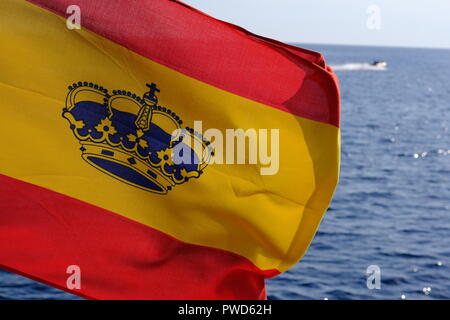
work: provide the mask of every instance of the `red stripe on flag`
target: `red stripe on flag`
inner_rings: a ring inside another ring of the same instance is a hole
[[[138,1],[120,0],[27,0],[62,16],[68,16],[65,11],[69,5],[78,5],[81,9],[81,25],[86,28],[127,48],[143,56],[191,77],[230,92],[302,117],[339,126],[339,91],[336,77],[325,64],[322,55],[253,34],[237,26],[213,18],[180,2],[165,0],[142,0]]]
[[[222,250],[184,243],[156,230],[95,206],[37,186],[4,176],[0,174],[0,267],[45,283],[83,297],[98,299],[254,299],[265,298],[264,277],[275,276],[277,272],[261,271],[249,261],[242,257]],[[69,276],[66,272],[69,265],[78,265],[81,270],[81,290],[67,290],[66,281]]]

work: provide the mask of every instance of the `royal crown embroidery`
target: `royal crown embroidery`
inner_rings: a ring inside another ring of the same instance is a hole
[[[107,174],[125,183],[154,193],[165,194],[175,186],[186,182],[193,178],[199,178],[207,164],[211,153],[208,142],[190,128],[182,128],[183,121],[172,111],[159,105],[157,95],[160,91],[154,83],[147,85],[150,90],[141,97],[126,90],[116,90],[111,93],[106,89],[96,84],[84,82],[79,82],[71,85],[66,100],[66,105],[63,111],[63,117],[69,121],[71,129],[81,145],[82,158],[89,164]],[[189,161],[176,161],[176,155],[173,151],[176,146],[178,150],[190,150]],[[190,141],[189,144],[182,141]]]

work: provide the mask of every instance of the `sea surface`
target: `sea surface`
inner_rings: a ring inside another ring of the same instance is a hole
[[[306,45],[301,46],[323,53],[328,64],[334,68],[340,80],[342,103],[341,117],[342,151],[340,182],[331,205],[308,251],[299,264],[280,276],[267,281],[268,297],[274,299],[450,299],[450,50],[368,47]],[[0,271],[0,299],[79,299],[71,295],[10,273]],[[370,266],[377,266],[381,272],[380,289],[368,289],[366,269]],[[374,59],[388,62],[387,68],[377,68],[369,65]]]

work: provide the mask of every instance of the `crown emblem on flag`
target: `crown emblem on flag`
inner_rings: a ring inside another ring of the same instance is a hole
[[[71,130],[81,145],[82,158],[89,164],[103,172],[123,182],[144,190],[160,194],[166,194],[175,186],[186,182],[193,178],[199,178],[208,163],[211,153],[209,142],[205,140],[191,128],[182,127],[183,122],[173,111],[159,105],[157,95],[160,91],[154,83],[146,84],[149,90],[141,97],[126,90],[115,90],[111,93],[106,89],[96,84],[84,82],[78,82],[69,86],[69,92],[66,99],[66,105],[63,111],[63,117],[69,121]],[[179,153],[174,150],[191,151],[187,162],[185,154],[182,161]]]

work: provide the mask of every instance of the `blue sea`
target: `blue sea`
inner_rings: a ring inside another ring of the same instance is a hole
[[[450,50],[343,46],[300,45],[324,53],[327,63],[335,69],[340,81],[342,101],[341,121],[342,153],[340,182],[331,205],[308,251],[299,264],[280,276],[267,281],[268,297],[274,299],[450,299]],[[79,299],[71,295],[10,273],[0,271],[0,299]],[[368,289],[366,269],[373,264],[381,269],[381,285],[379,289]],[[373,60],[387,61],[387,68],[369,66]]]

